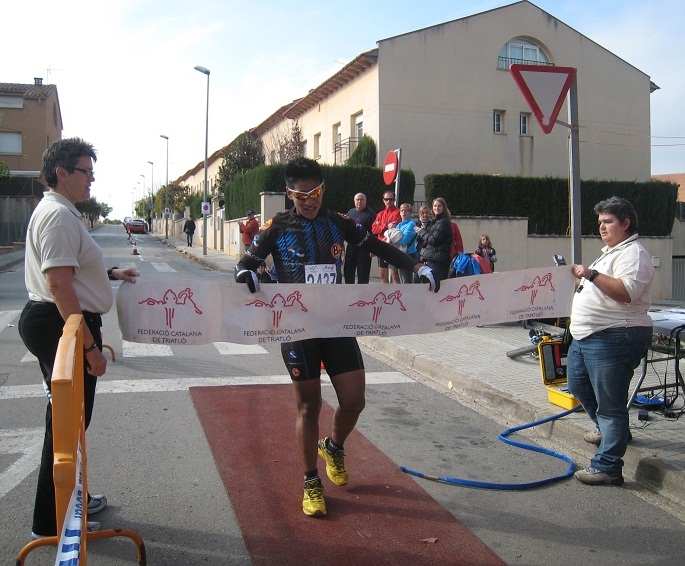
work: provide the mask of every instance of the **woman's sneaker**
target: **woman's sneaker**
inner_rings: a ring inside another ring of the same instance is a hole
[[[584,435],[584,440],[589,443],[595,445],[599,446],[602,440],[602,434],[598,426],[593,432],[589,432]],[[631,432],[629,430],[628,435],[627,443],[628,442],[632,441],[633,437]]]
[[[589,443],[597,446],[601,443],[602,437],[601,430],[596,426],[594,432],[589,432],[584,435],[584,440]]]
[[[576,471],[574,475],[581,482],[588,485],[605,485],[621,486],[624,482],[622,475],[611,475],[608,473],[597,469],[593,467],[589,467],[583,470]]]
[[[88,515],[93,515],[103,510],[107,505],[107,499],[105,495],[99,494],[101,495],[90,495],[90,499],[88,502],[87,511]]]

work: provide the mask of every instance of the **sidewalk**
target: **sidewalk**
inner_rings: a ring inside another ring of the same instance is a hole
[[[361,345],[387,358],[390,363],[409,369],[430,380],[431,385],[479,412],[503,423],[503,429],[528,423],[558,414],[566,410],[549,402],[546,389],[542,383],[538,361],[530,356],[513,360],[506,357],[505,352],[528,344],[528,331],[518,322],[463,329],[427,335],[411,335],[388,338],[366,337],[359,339]],[[685,506],[685,420],[671,419],[650,411],[648,422],[638,421],[636,408],[631,408],[631,430],[633,437],[625,456],[624,477],[647,487],[679,506]],[[595,448],[583,441],[583,434],[595,428],[582,411],[522,432],[527,436],[571,456],[579,467],[586,467]],[[228,274],[232,280],[236,259],[208,248],[206,257],[201,246],[187,247],[183,241],[170,239],[166,245],[211,269]],[[6,264],[12,265],[23,261],[23,251],[0,255],[0,272],[7,269]],[[673,383],[674,363],[654,365],[659,372],[668,369],[669,382]],[[658,376],[651,368],[644,384],[658,383]],[[683,392],[679,390],[679,396],[673,408],[683,407]],[[165,239],[157,234],[150,236],[161,242]]]

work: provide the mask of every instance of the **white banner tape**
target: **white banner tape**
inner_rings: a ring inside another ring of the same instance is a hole
[[[429,292],[427,284],[399,285],[264,284],[256,294],[251,294],[245,284],[230,282],[178,280],[140,277],[135,284],[123,283],[117,293],[117,311],[123,339],[132,342],[161,344],[196,345],[222,341],[246,344],[264,344],[320,337],[359,336],[391,336],[439,332],[466,327],[528,319],[565,317],[569,315],[576,281],[568,265],[481,275],[444,280],[438,293]]]
[[[78,566],[80,559],[82,532],[82,521],[84,510],[84,499],[83,478],[81,444],[79,440],[77,451],[76,472],[75,485],[73,490],[71,496],[60,537],[56,559],[55,566]]]

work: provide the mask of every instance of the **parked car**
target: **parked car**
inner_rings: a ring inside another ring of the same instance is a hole
[[[126,225],[127,229],[129,233],[140,233],[145,234],[147,231],[147,226],[145,221],[141,219],[130,219]]]

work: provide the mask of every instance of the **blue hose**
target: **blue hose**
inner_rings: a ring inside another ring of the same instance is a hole
[[[443,483],[483,489],[504,490],[522,490],[537,487],[567,478],[574,473],[574,462],[567,456],[555,451],[511,440],[505,437],[520,430],[533,427],[554,420],[561,418],[582,409],[580,405],[572,409],[541,420],[508,429],[499,435],[500,440],[511,445],[549,455],[567,462],[570,466],[565,473],[561,475],[537,481],[524,483],[494,483],[458,478],[433,476],[404,467],[399,468],[402,472],[422,478]]]

